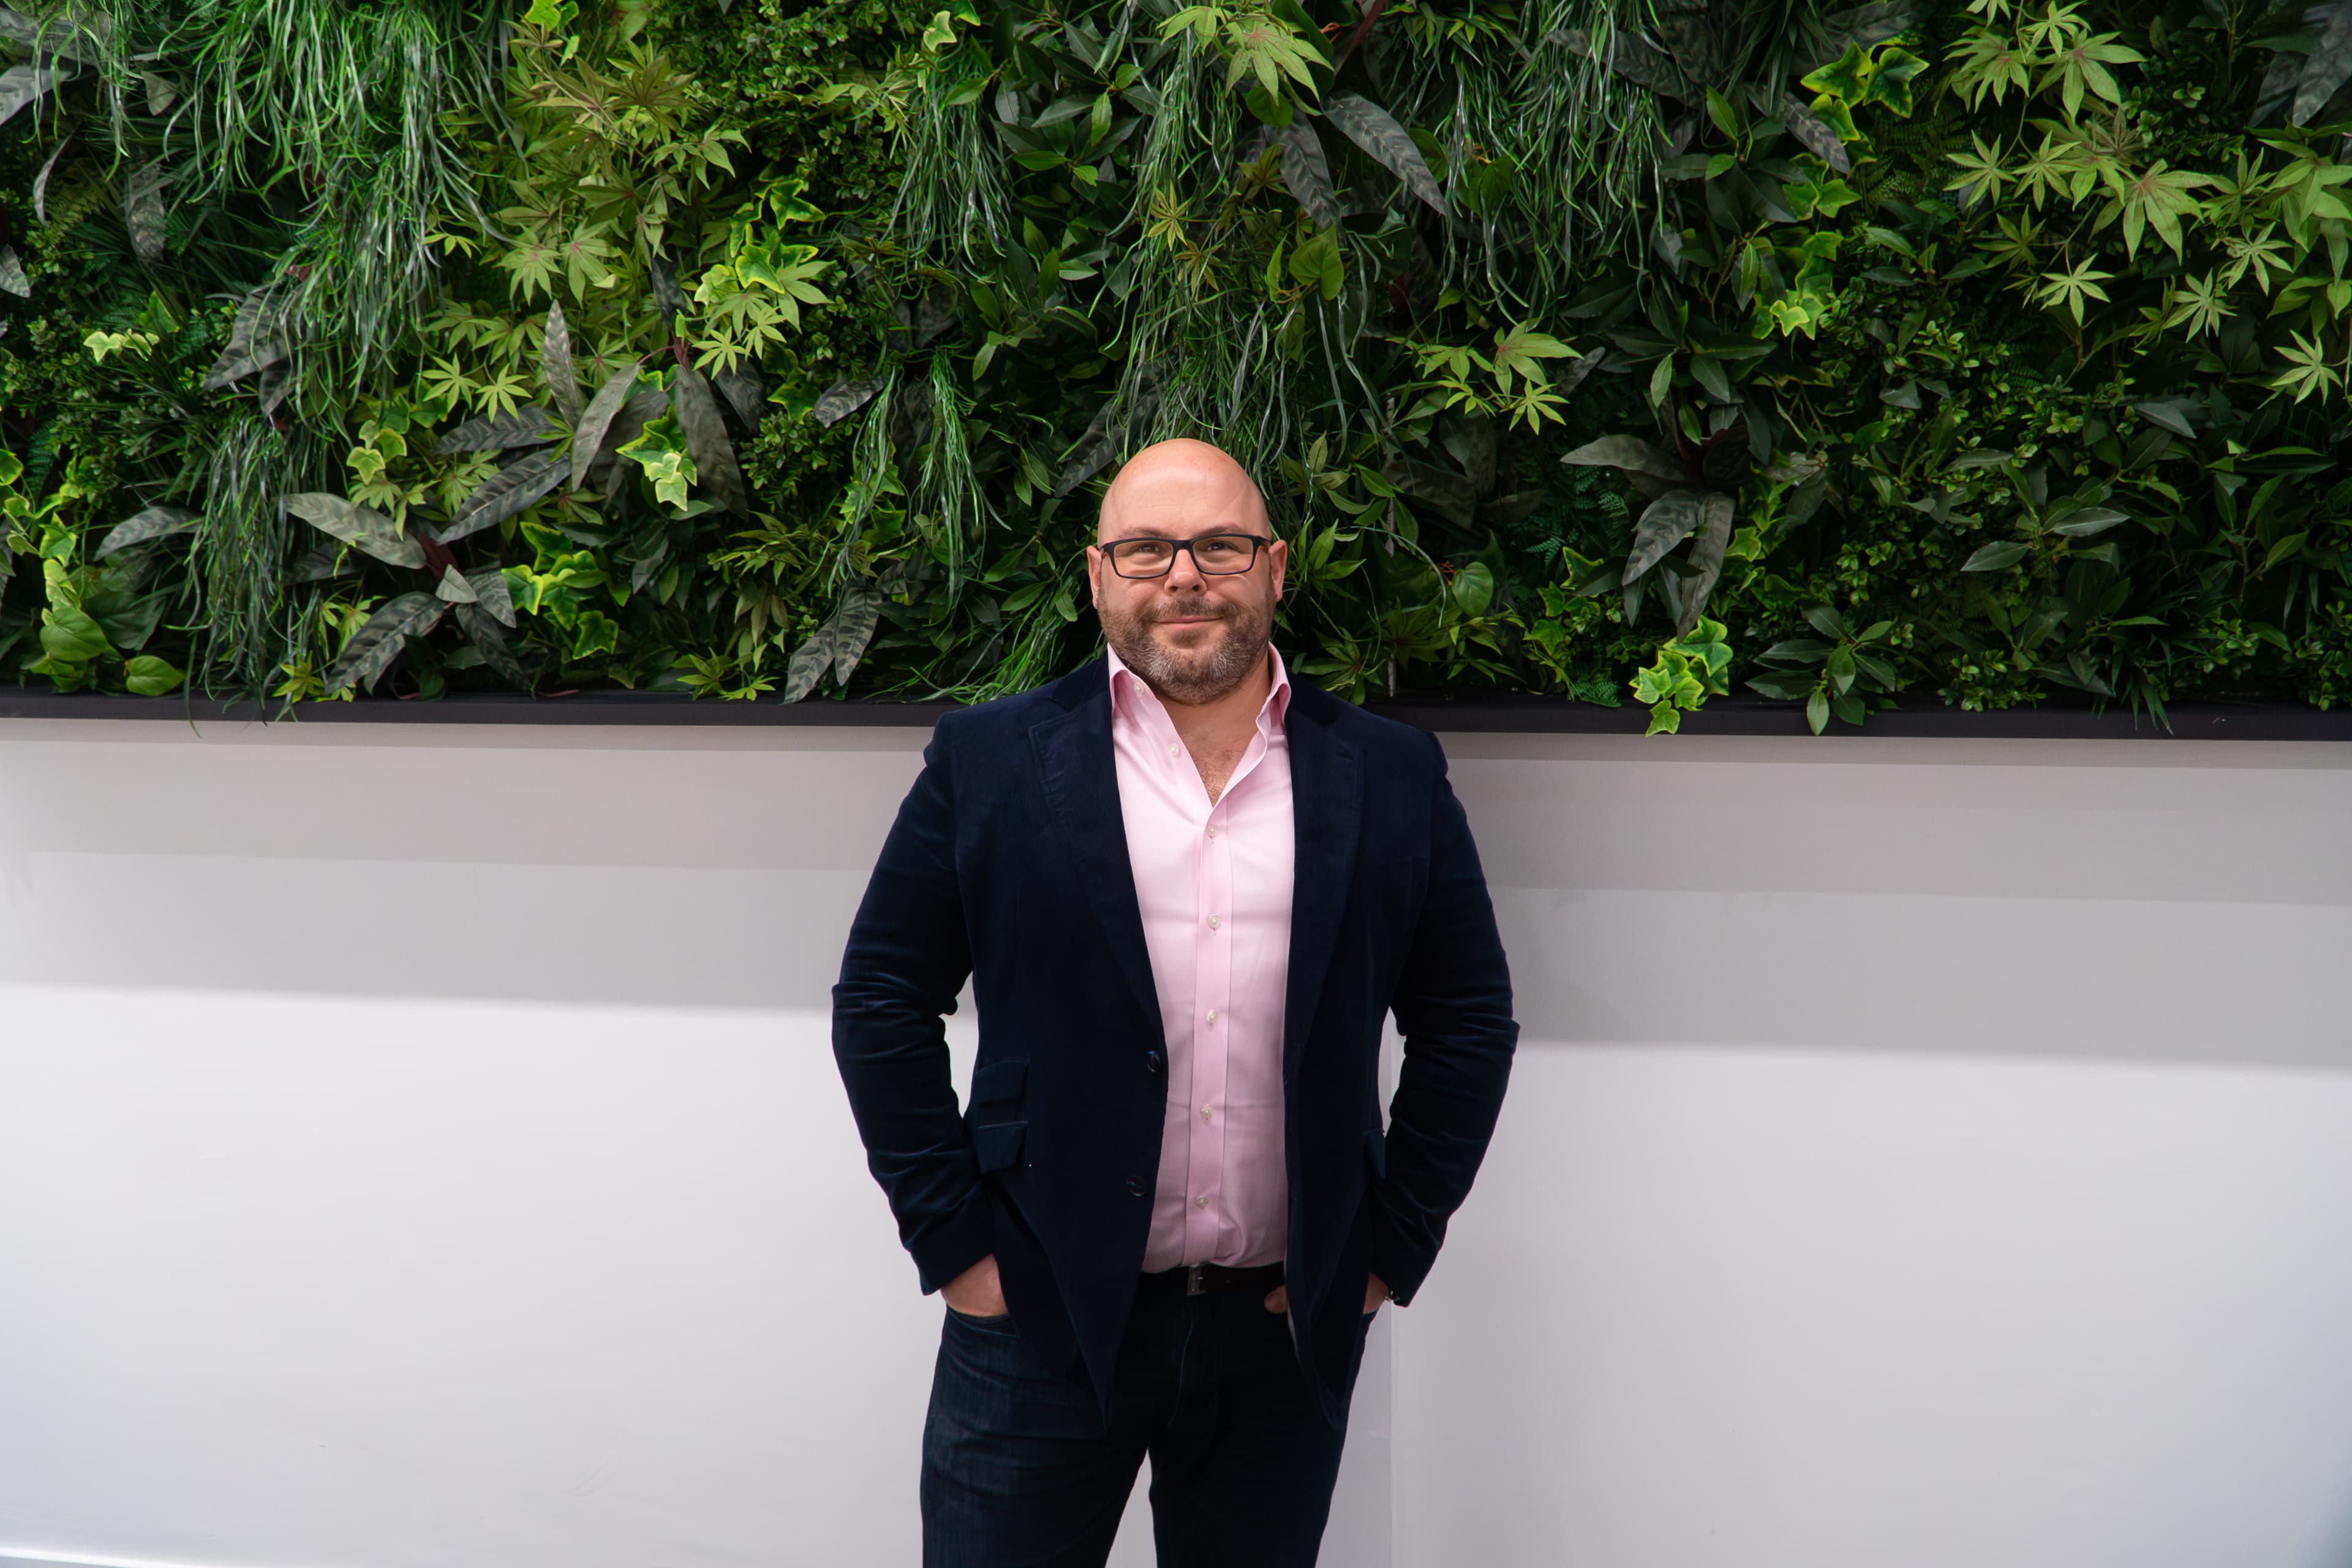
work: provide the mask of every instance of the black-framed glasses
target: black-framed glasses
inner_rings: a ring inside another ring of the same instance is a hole
[[[1255,564],[1259,551],[1273,542],[1253,534],[1219,532],[1184,540],[1135,538],[1114,541],[1101,546],[1116,574],[1127,579],[1155,579],[1170,574],[1179,552],[1191,553],[1196,571],[1204,575],[1229,575],[1247,573]]]

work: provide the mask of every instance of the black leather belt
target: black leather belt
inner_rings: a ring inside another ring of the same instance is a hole
[[[1147,1294],[1181,1296],[1251,1292],[1262,1295],[1285,1283],[1284,1266],[1279,1263],[1239,1268],[1210,1264],[1190,1266],[1140,1276],[1143,1289]]]

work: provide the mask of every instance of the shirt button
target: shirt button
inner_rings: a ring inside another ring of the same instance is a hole
[[[1206,836],[1211,838],[1214,838],[1217,835],[1217,828],[1213,826],[1209,826],[1206,830]]]
[[[1206,1016],[1206,1022],[1210,1025],[1213,1026],[1219,1016],[1215,1009],[1210,1009]]]
[[[1169,753],[1172,758],[1181,754],[1181,746],[1176,744],[1172,744],[1168,747]]]
[[[1131,1195],[1141,1196],[1145,1190],[1144,1184],[1139,1178],[1130,1177],[1127,1184],[1127,1187]]]
[[[1209,1201],[1206,1195],[1197,1197],[1194,1201],[1196,1208],[1205,1208]]]
[[[1211,1107],[1204,1106],[1201,1110],[1200,1113],[1202,1120],[1205,1121],[1213,1120],[1213,1111]]]
[[[1220,917],[1213,914],[1208,917],[1207,923],[1210,929],[1213,931],[1220,928]]]

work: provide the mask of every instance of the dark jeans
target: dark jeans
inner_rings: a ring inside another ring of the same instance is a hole
[[[1044,1363],[1005,1319],[976,1320],[948,1310],[924,1436],[921,1489],[925,1568],[1100,1568],[1108,1555],[1142,1458],[1150,1453],[1155,1541],[1160,1568],[1312,1568],[1320,1544],[1345,1436],[1319,1413],[1294,1353],[1286,1317],[1265,1310],[1261,1293],[1139,1298],[1122,1344],[1108,1430],[1095,1395],[1076,1373],[1057,1373]]]

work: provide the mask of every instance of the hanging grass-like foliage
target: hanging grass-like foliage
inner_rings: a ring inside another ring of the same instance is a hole
[[[74,688],[336,698],[614,686],[786,701],[854,693],[982,699],[1050,679],[1096,649],[1081,563],[1100,488],[1140,445],[1175,435],[1215,440],[1258,475],[1294,564],[1278,636],[1297,671],[1349,697],[1479,686],[1650,705],[1656,728],[1734,686],[1802,706],[1818,729],[1892,702],[2120,701],[2156,715],[2186,694],[2286,696],[2327,705],[2352,692],[2352,470],[2338,459],[2347,428],[2352,10],[2250,0],[1041,0],[940,8],[936,0],[23,0],[0,9],[0,677]]]

